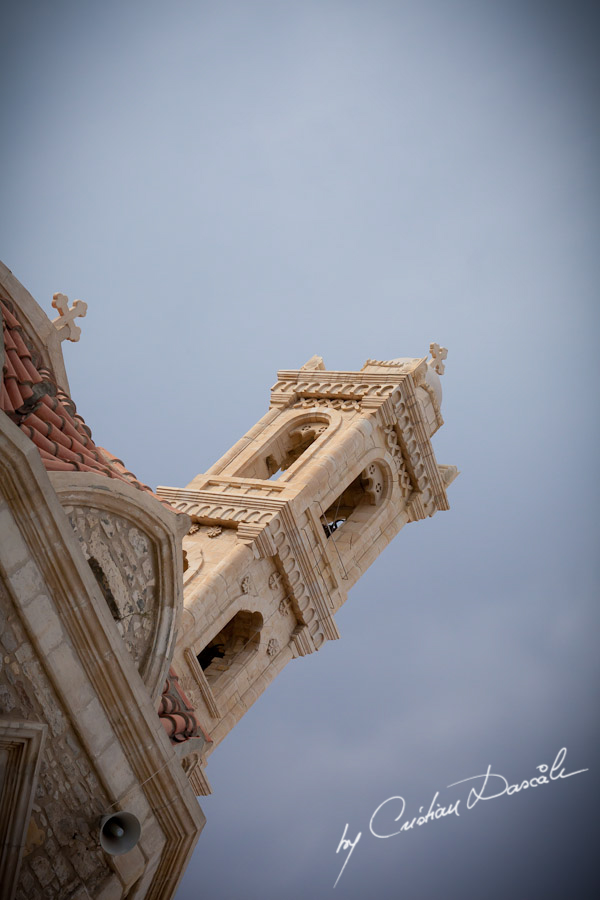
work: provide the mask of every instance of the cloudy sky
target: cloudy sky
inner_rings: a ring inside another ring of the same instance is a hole
[[[431,898],[585,898],[597,895],[594,791],[598,790],[597,618],[599,141],[596,3],[430,0],[318,0],[19,2],[4,13],[2,68],[2,259],[48,312],[55,290],[89,303],[81,342],[64,347],[72,394],[96,438],[148,484],[184,485],[210,465],[265,412],[277,369],[298,367],[317,352],[330,369],[358,370],[368,357],[423,356],[433,340],[449,348],[442,409],[446,423],[433,440],[438,460],[462,470],[449,492],[451,510],[406,528],[355,588],[336,619],[343,638],[290,665],[211,757],[207,772],[215,793],[201,802],[208,821],[176,899]],[[468,790],[483,780],[452,784],[490,771],[513,784],[539,775],[566,746],[563,772],[589,771],[467,807]],[[404,797],[403,818],[398,799],[380,809],[373,829],[389,834],[431,806],[461,802],[455,813],[382,840],[369,831],[370,816],[389,797]],[[362,835],[335,889],[347,852],[335,853],[347,823],[347,839]]]

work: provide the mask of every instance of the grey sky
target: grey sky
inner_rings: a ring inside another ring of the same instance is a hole
[[[433,440],[438,462],[458,465],[462,474],[449,490],[451,511],[406,528],[356,587],[337,619],[343,639],[291,664],[212,757],[207,772],[215,793],[201,802],[209,820],[177,898],[320,898],[585,898],[593,896],[593,794],[597,787],[597,451],[599,160],[597,18],[594,4],[541,2],[178,2],[24,3],[3,14],[2,259],[47,310],[58,289],[90,304],[80,344],[64,348],[73,397],[97,440],[149,484],[183,485],[215,460],[265,412],[277,369],[296,367],[318,352],[329,368],[358,369],[366,359],[425,355],[432,340],[449,347],[442,406],[446,424]],[[531,777],[566,745],[568,771],[589,767],[591,772],[488,803],[386,841],[368,835],[368,819],[383,799],[401,793],[413,815],[452,782],[484,772],[489,762],[512,782]],[[363,835],[333,895],[343,855],[334,853],[345,826]]]

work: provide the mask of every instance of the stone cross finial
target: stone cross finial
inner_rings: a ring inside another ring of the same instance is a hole
[[[428,363],[438,375],[442,375],[444,373],[445,367],[443,360],[447,359],[448,350],[436,343],[430,343],[430,352],[432,356],[432,360]]]
[[[69,310],[69,301],[67,296],[61,293],[56,293],[53,295],[52,306],[59,311],[59,316],[52,321],[57,329],[61,342],[65,339],[75,342],[79,341],[81,333],[81,328],[74,323],[74,319],[78,317],[85,317],[87,310],[87,303],[81,300],[75,300],[73,306]]]

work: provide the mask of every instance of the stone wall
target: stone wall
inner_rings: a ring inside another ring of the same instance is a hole
[[[46,723],[48,728],[16,895],[16,900],[73,900],[90,896],[97,897],[111,870],[98,844],[98,827],[101,816],[109,803],[92,771],[90,762],[40,663],[36,658],[7,592],[0,582],[0,626],[2,651],[0,671],[0,709],[5,718]]]

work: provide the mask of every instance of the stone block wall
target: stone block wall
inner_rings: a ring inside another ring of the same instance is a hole
[[[48,731],[42,755],[15,900],[68,900],[81,897],[96,897],[111,874],[111,868],[99,846],[98,836],[100,819],[109,802],[92,771],[92,766],[32,647],[6,590],[0,582],[0,626],[2,651],[0,673],[0,708],[3,716],[12,720],[47,724]]]

